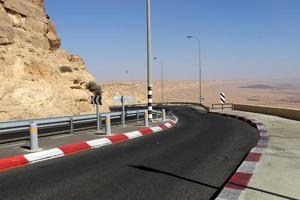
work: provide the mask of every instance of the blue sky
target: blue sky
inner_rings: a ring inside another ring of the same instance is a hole
[[[300,0],[152,0],[152,21],[153,55],[163,58],[166,75],[166,79],[175,80],[192,80],[197,79],[197,42],[186,40],[185,36],[190,34],[198,36],[202,40],[203,78],[208,80],[223,79],[277,79],[300,78]],[[84,1],[80,0],[64,1],[46,0],[46,6],[47,12],[56,25],[62,41],[62,47],[75,54],[82,56],[86,62],[89,70],[99,81],[115,80],[128,80],[130,76],[124,72],[129,69],[135,80],[146,80],[146,74],[146,0],[92,0]],[[153,79],[160,79],[160,67],[157,61],[153,63]]]

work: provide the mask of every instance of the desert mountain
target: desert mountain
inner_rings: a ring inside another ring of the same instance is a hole
[[[86,89],[86,84],[90,81],[94,80],[93,76],[88,73],[84,62],[79,56],[69,54],[68,52],[60,48],[61,41],[57,35],[55,26],[46,13],[44,5],[44,0],[0,0],[0,106],[0,121],[15,119],[70,115],[86,113],[90,113],[94,111],[94,107],[90,104],[89,100],[92,93]],[[103,111],[108,111],[108,105],[102,107]]]

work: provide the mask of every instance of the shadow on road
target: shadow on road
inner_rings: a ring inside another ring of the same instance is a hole
[[[128,166],[141,170],[154,173],[158,173],[166,175],[177,178],[178,179],[184,180],[190,182],[194,183],[207,187],[215,189],[219,189],[218,187],[214,186],[204,183],[194,180],[190,179],[167,172],[151,168],[145,166],[141,166],[129,165]]]
[[[217,190],[217,192],[213,195],[211,199],[215,199],[221,190],[222,190],[223,186],[219,187],[218,187],[201,182],[183,177],[178,175],[160,170],[144,166],[138,165],[139,166],[133,165],[127,165],[130,167],[141,170],[154,173],[157,173],[173,177],[178,179],[187,181],[193,183],[201,185],[207,187],[212,188]],[[293,200],[300,200],[295,198],[294,198],[279,194],[264,190],[256,188],[238,184],[230,182],[230,184],[239,186],[245,188],[265,193],[271,195],[283,198]],[[224,186],[226,183],[225,181]]]

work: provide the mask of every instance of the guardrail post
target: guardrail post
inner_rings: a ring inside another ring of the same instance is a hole
[[[106,135],[112,134],[111,133],[111,119],[109,114],[107,114],[106,117],[106,127],[105,131]]]
[[[125,127],[126,126],[125,122],[126,118],[125,107],[123,103],[122,106],[122,114],[121,119],[122,117],[121,122],[122,120],[122,126]]]
[[[38,128],[37,123],[36,123],[32,121],[30,123],[30,150],[33,151],[37,151],[38,149]]]
[[[73,134],[74,134],[74,120],[72,116],[70,119],[70,133]]]
[[[145,111],[144,114],[144,125],[145,127],[149,127],[148,113],[148,111]]]
[[[165,121],[166,119],[166,113],[165,109],[162,109],[162,121]]]
[[[138,109],[136,114],[137,116],[137,123],[139,123],[139,110]]]

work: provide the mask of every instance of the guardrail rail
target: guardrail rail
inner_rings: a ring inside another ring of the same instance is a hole
[[[88,130],[96,127],[97,115],[95,114],[89,114],[87,115],[70,116],[62,117],[57,117],[41,119],[35,119],[12,121],[4,122],[0,122],[0,143],[4,143],[8,142],[21,140],[29,138],[29,131],[31,122],[35,122],[39,131],[39,137],[59,134],[66,133],[75,132],[83,130]],[[127,122],[131,121],[135,121],[144,118],[145,109],[140,109],[138,110],[130,110],[125,112]],[[113,124],[117,124],[121,123],[122,112],[114,112],[110,113],[100,113],[101,121],[101,125],[104,126],[106,116],[110,115]],[[162,111],[154,110],[152,111],[156,117],[160,117]]]

